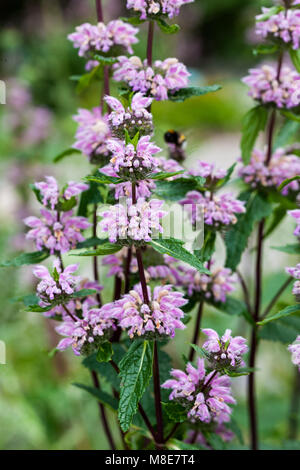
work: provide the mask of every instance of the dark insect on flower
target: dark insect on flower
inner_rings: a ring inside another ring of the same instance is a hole
[[[169,157],[178,161],[183,161],[185,158],[186,138],[183,134],[172,129],[167,131],[164,135],[165,142],[168,144],[169,150]]]

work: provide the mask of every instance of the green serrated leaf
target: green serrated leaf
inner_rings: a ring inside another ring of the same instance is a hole
[[[184,170],[180,170],[182,171],[170,172],[162,172],[150,174],[151,175],[147,176],[148,179],[159,180],[163,180],[171,177],[177,175],[184,173]]]
[[[263,131],[265,128],[267,123],[268,111],[264,106],[258,105],[247,112],[242,121],[242,134],[241,145],[242,159],[244,164],[246,165],[250,162],[251,156],[252,151],[256,140],[260,131]]]
[[[290,254],[300,254],[300,244],[298,243],[294,244],[290,244],[282,246],[276,246],[278,247],[272,246],[271,248],[276,250],[279,251]]]
[[[122,178],[110,176],[100,172],[98,172],[97,175],[93,175],[85,177],[85,181],[90,181],[98,183],[107,184],[118,184],[124,181]]]
[[[295,50],[295,49],[290,48],[289,50],[291,61],[292,59],[293,64],[299,74],[300,72],[300,49]]]
[[[111,242],[108,242],[101,244],[97,249],[89,251],[86,251],[82,253],[71,254],[68,256],[81,256],[85,257],[90,256],[101,256],[115,253],[121,250],[123,246],[119,245],[110,243]]]
[[[187,410],[183,406],[178,403],[174,402],[170,402],[166,403],[162,403],[163,410],[165,411],[168,417],[172,422],[181,423],[187,420]]]
[[[299,132],[300,127],[300,123],[287,119],[286,119],[283,125],[280,129],[275,139],[274,146],[274,150],[285,146],[291,142],[296,134]]]
[[[238,199],[247,200],[246,209],[246,213],[239,215],[237,223],[230,228],[226,233],[225,238],[225,242],[227,251],[226,266],[235,271],[241,259],[243,253],[247,246],[248,240],[256,223],[269,216],[272,211],[272,206],[268,200],[264,196],[257,193],[246,192],[241,194]]]
[[[157,18],[156,21],[161,31],[167,34],[175,34],[180,30],[180,26],[177,24],[173,24],[169,25],[165,20],[161,18]]]
[[[192,178],[179,178],[173,181],[157,180],[156,183],[156,188],[154,191],[154,195],[159,198],[171,201],[177,201],[184,198],[187,192],[197,189],[198,185],[196,179]]]
[[[216,84],[216,85],[205,86],[201,87],[191,87],[183,88],[173,93],[169,93],[168,98],[171,101],[178,102],[182,102],[189,98],[198,96],[202,96],[208,93],[215,92],[221,89],[222,88],[221,86]]]
[[[296,175],[296,176],[286,179],[278,186],[278,191],[280,191],[286,186],[292,182],[298,180],[300,180],[300,175]]]
[[[272,54],[278,51],[279,49],[279,45],[275,44],[262,44],[260,45],[259,45],[253,49],[253,53],[255,56],[263,54]]]
[[[169,255],[190,265],[197,269],[201,273],[211,274],[210,272],[197,257],[184,248],[182,241],[177,240],[172,238],[166,239],[160,238],[162,239],[153,240],[149,243],[154,249],[160,253]]]
[[[98,362],[108,362],[111,360],[113,353],[111,342],[107,341],[101,344],[100,345],[97,353],[97,357],[96,357]]]
[[[117,399],[116,399],[107,393],[97,388],[84,385],[84,384],[77,383],[73,383],[74,386],[81,389],[86,391],[93,396],[101,403],[104,405],[108,406],[111,410],[116,411],[117,411],[118,407],[118,403]]]
[[[273,322],[271,321],[260,328],[259,333],[259,338],[267,340],[276,341],[280,342],[284,344],[289,344],[295,340],[296,332],[300,330],[300,315],[297,313],[286,317],[282,317]]]
[[[96,78],[99,71],[102,66],[101,64],[92,69],[90,72],[82,75],[79,80],[76,88],[76,92],[79,94],[83,92],[86,88],[88,88],[94,79]]]
[[[87,289],[85,288],[75,292],[68,297],[73,298],[81,298],[96,294],[98,292],[94,289]]]
[[[134,341],[125,355],[119,364],[121,381],[120,397],[118,413],[121,428],[125,433],[129,428],[133,418],[137,411],[139,401],[140,401],[149,383],[152,373],[153,351],[153,343],[148,341]]]
[[[285,110],[281,110],[280,113],[285,117],[289,119],[298,123],[300,123],[300,115],[296,114],[291,111]]]
[[[21,266],[26,265],[36,264],[41,262],[50,256],[49,251],[44,250],[42,251],[38,251],[29,253],[25,253],[18,256],[11,260],[5,261],[0,264],[0,267],[17,267]]]
[[[81,151],[77,149],[73,148],[70,148],[63,151],[53,158],[53,162],[56,163],[60,161],[66,157],[69,156],[76,154],[81,154]]]
[[[289,306],[280,311],[276,314],[268,317],[264,319],[264,320],[257,323],[259,325],[264,325],[271,322],[281,319],[284,317],[289,317],[289,316],[294,314],[300,312],[300,304],[296,304],[296,305]]]

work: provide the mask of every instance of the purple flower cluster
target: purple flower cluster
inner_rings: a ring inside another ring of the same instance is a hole
[[[188,267],[184,265],[179,265],[177,268],[178,273],[179,285],[186,288],[189,296],[197,292],[203,295],[206,299],[210,299],[219,302],[225,302],[228,294],[235,290],[235,285],[237,281],[237,276],[228,268],[223,267],[212,270],[212,275],[202,274],[194,268]]]
[[[239,176],[248,184],[249,184],[254,188],[258,186],[271,187],[277,187],[286,179],[292,178],[300,173],[300,159],[295,155],[286,153],[285,149],[278,149],[274,152],[268,165],[265,164],[266,158],[266,152],[255,148],[252,153],[250,163],[247,165],[242,167],[239,172]],[[299,181],[295,180],[283,188],[282,192],[285,196],[290,191],[298,191],[300,187]]]
[[[288,211],[288,214],[292,216],[296,221],[297,225],[295,230],[294,233],[295,236],[300,238],[300,209],[294,209],[296,210],[292,210]]]
[[[288,350],[292,353],[292,363],[298,367],[300,373],[300,336],[299,334],[294,342],[294,343],[288,346]]]
[[[89,189],[89,186],[86,184],[78,182],[70,182],[64,187],[61,196],[60,194],[57,182],[55,178],[51,176],[45,177],[46,181],[38,182],[34,184],[35,188],[39,190],[41,197],[43,205],[46,207],[50,206],[50,210],[54,210],[59,201],[60,197],[66,200],[68,200],[75,196],[79,195],[80,193]]]
[[[60,325],[56,327],[56,331],[65,338],[61,340],[57,346],[58,350],[62,351],[71,346],[75,355],[89,355],[93,352],[98,350],[100,344],[109,339],[112,333],[116,329],[115,322],[109,311],[104,311],[98,308],[93,308],[83,313],[83,318],[74,319],[68,318]]]
[[[84,241],[85,239],[81,232],[91,226],[85,217],[73,216],[71,211],[61,213],[55,212],[51,213],[45,209],[41,209],[41,218],[30,216],[24,219],[24,223],[32,229],[27,233],[26,238],[35,242],[38,250],[43,250],[44,248],[50,251],[50,254],[59,253],[64,253],[76,247],[77,243]]]
[[[158,60],[154,62],[153,67],[148,66],[147,61],[142,62],[140,58],[136,56],[128,57],[124,56],[120,56],[117,63],[113,65],[114,72],[113,77],[116,82],[124,82],[135,92],[141,92],[142,94],[149,95],[159,101],[168,99],[168,93],[173,93],[182,88],[187,87],[189,74],[184,64],[180,63],[176,58],[169,58],[162,61]]]
[[[121,328],[126,329],[130,338],[139,337],[151,338],[168,336],[169,337],[174,337],[176,329],[184,329],[185,327],[181,320],[185,316],[180,307],[186,304],[187,300],[183,298],[183,294],[173,290],[172,285],[156,286],[153,290],[153,296],[149,287],[147,287],[149,300],[149,305],[144,302],[141,284],[135,286],[133,290],[126,294],[119,300],[105,305],[101,308],[101,312],[110,316],[118,320],[118,324]]]
[[[199,421],[206,423],[215,422],[221,424],[230,420],[230,415],[232,411],[228,404],[234,404],[235,401],[231,394],[230,383],[230,378],[227,376],[222,376],[215,371],[207,374],[205,368],[204,359],[198,358],[197,364],[197,368],[188,363],[186,367],[186,372],[176,369],[171,369],[171,375],[173,379],[167,380],[161,387],[172,390],[168,399],[177,401],[187,409],[187,416],[192,422]]]
[[[299,263],[295,266],[297,267],[288,267],[286,268],[286,272],[296,279],[296,281],[294,284],[293,289],[292,291],[295,296],[297,301],[300,302],[300,263]]]
[[[225,368],[230,367],[235,368],[245,365],[241,357],[248,351],[248,347],[246,344],[246,339],[240,336],[232,337],[230,329],[227,329],[222,337],[219,337],[218,333],[212,329],[202,329],[202,332],[209,338],[202,346],[210,355],[209,359],[210,363],[214,364],[215,368]]]
[[[97,161],[97,156],[105,156],[109,155],[109,151],[107,148],[107,140],[111,137],[107,115],[102,115],[101,108],[97,107],[90,111],[86,109],[79,109],[77,115],[72,118],[79,123],[79,125],[75,137],[76,141],[73,147],[81,151],[90,158],[91,162]]]
[[[160,219],[166,215],[166,212],[162,210],[163,201],[154,199],[148,202],[143,198],[139,198],[136,204],[131,204],[128,200],[126,205],[120,204],[116,204],[100,214],[103,218],[100,223],[100,227],[103,231],[108,233],[109,240],[113,243],[117,242],[132,243],[132,241],[139,242],[149,242],[154,237],[163,232],[162,226],[160,224]]]
[[[150,134],[152,134],[153,130],[152,114],[147,109],[151,104],[153,100],[152,98],[146,97],[139,93],[134,94],[131,100],[130,106],[126,108],[123,105],[118,99],[111,96],[106,96],[105,100],[111,110],[112,110],[108,116],[108,120],[110,124],[112,135],[117,138],[124,138],[125,132],[126,130],[131,138],[139,131],[139,136]]]
[[[63,270],[60,265],[60,261],[56,259],[53,264],[53,271],[51,274],[45,266],[39,265],[34,268],[33,273],[37,278],[41,279],[37,287],[37,292],[40,299],[40,305],[45,306],[49,305],[54,301],[62,300],[75,292],[76,288],[75,287],[79,280],[79,276],[74,276],[73,274],[78,268],[78,264],[70,265]]]
[[[292,108],[298,106],[300,103],[300,76],[298,73],[286,66],[282,67],[280,78],[277,77],[277,72],[274,67],[268,65],[264,65],[259,68],[254,68],[249,70],[250,74],[243,79],[242,81],[249,86],[250,89],[248,94],[254,99],[264,104],[272,103],[279,108]]]
[[[127,0],[127,8],[132,9],[141,13],[140,18],[144,20],[148,16],[150,17],[154,15],[167,15],[170,19],[178,15],[180,7],[186,4],[193,2],[195,0]]]
[[[106,25],[100,21],[96,26],[89,23],[85,23],[77,27],[75,32],[69,35],[68,34],[68,39],[73,42],[75,48],[79,49],[78,56],[85,57],[89,57],[89,52],[97,52],[108,53],[113,46],[123,46],[131,55],[133,52],[132,45],[138,42],[136,35],[138,32],[138,28],[136,28],[131,25],[120,20],[113,20]]]
[[[107,143],[107,148],[111,151],[112,157],[110,161],[113,169],[117,175],[129,178],[130,180],[135,179],[144,179],[149,174],[155,171],[158,166],[158,160],[153,156],[162,150],[150,141],[150,136],[144,136],[139,139],[136,148],[132,143],[125,145],[123,142],[115,140],[109,140]]]
[[[300,10],[294,9],[289,9],[285,11],[280,11],[276,14],[272,15],[267,19],[263,18],[272,11],[270,8],[262,8],[262,14],[256,17],[257,22],[256,25],[256,34],[264,38],[274,39],[280,38],[284,43],[289,44],[296,50],[299,48],[300,40]]]
[[[196,168],[190,169],[187,173],[193,176],[200,176],[207,179],[206,184],[210,186],[210,185],[215,183],[226,176],[226,170],[221,168],[215,168],[214,164],[199,160],[198,159]]]
[[[243,213],[245,212],[244,201],[237,200],[231,193],[217,194],[212,194],[208,191],[203,194],[197,191],[189,191],[184,199],[180,201],[180,204],[185,205],[187,211],[190,215],[193,224],[202,220],[203,219],[205,224],[213,227],[217,229],[233,224],[237,222],[236,214]]]

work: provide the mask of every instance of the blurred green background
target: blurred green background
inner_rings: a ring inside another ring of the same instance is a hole
[[[84,64],[66,37],[77,25],[87,21],[95,22],[95,8],[93,0],[1,0],[0,79],[7,83],[7,105],[0,105],[0,241],[1,261],[10,258],[20,251],[33,249],[24,240],[23,217],[39,211],[27,185],[44,175],[54,175],[62,182],[79,179],[89,172],[89,163],[76,154],[54,165],[53,157],[73,144],[76,126],[71,117],[79,107],[91,107],[98,104],[101,90],[98,84],[80,95],[76,94],[76,84],[68,78],[82,73]],[[79,365],[81,361],[69,352],[52,357],[48,354],[58,342],[52,323],[36,314],[23,312],[17,297],[33,291],[35,282],[31,275],[31,267],[1,269],[0,275],[0,340],[5,341],[7,349],[7,365],[0,365],[0,449],[107,449],[108,445],[99,421],[96,402],[82,391],[72,386],[73,382],[90,383],[89,372]],[[269,4],[258,0],[198,0],[182,9],[182,14],[177,20],[183,29],[176,37],[156,33],[154,58],[177,56],[190,68],[192,84],[219,83],[224,87],[220,92],[180,103],[155,103],[153,107],[157,142],[164,147],[162,134],[171,127],[186,133],[190,166],[196,158],[217,162],[220,166],[229,167],[239,155],[239,134],[242,115],[252,104],[240,79],[257,59],[253,55],[253,18],[260,6]],[[259,425],[263,448],[296,448],[298,443],[289,441],[288,422],[294,372],[286,346],[279,342],[261,341],[258,363]],[[284,278],[284,266],[295,264],[295,258],[267,250],[264,298],[266,304]],[[235,333],[248,335],[247,326],[242,318],[206,310],[203,324],[221,332],[226,327],[232,327]],[[246,380],[241,378],[234,381],[234,392],[238,402],[233,415],[242,430],[246,447],[248,442],[247,415],[245,404]],[[178,367],[183,365],[176,351],[186,353],[193,325],[191,321],[185,333],[180,333],[168,348]],[[104,1],[105,20],[125,14],[125,0]],[[282,239],[292,242],[292,223],[287,223],[269,239],[268,246],[281,244]],[[253,282],[252,257],[245,255],[243,269],[250,286]],[[146,28],[142,24],[139,44],[135,48],[136,54],[145,57]],[[17,94],[18,99],[26,94],[26,104],[20,110],[11,105],[11,99]],[[218,263],[224,259],[224,251],[221,245],[218,251]],[[294,302],[288,290],[282,302]],[[43,129],[38,109],[43,114],[46,124]],[[230,446],[237,449],[241,444],[235,439]],[[33,126],[37,132],[32,135],[25,132]],[[83,268],[88,275],[90,267],[86,262]],[[292,341],[297,333],[290,331]],[[110,300],[109,285],[106,298]],[[104,274],[104,283],[109,284]]]

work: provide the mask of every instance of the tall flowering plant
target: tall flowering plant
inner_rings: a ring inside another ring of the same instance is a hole
[[[237,164],[228,169],[218,168],[211,162],[199,161],[190,169],[185,162],[184,138],[173,131],[167,132],[168,156],[161,156],[162,149],[155,144],[152,105],[154,101],[179,101],[219,90],[219,86],[190,87],[188,68],[176,58],[153,60],[152,53],[155,28],[165,35],[177,33],[180,26],[168,23],[189,0],[126,1],[129,17],[105,23],[101,0],[96,0],[97,22],[80,24],[68,37],[85,61],[85,71],[78,83],[79,91],[90,85],[92,80],[103,80],[101,104],[90,110],[81,108],[73,118],[78,124],[73,147],[58,156],[57,160],[78,151],[90,159],[91,171],[81,182],[68,182],[61,188],[51,175],[31,186],[41,206],[40,215],[27,217],[24,222],[29,228],[26,238],[35,244],[36,251],[21,255],[5,265],[36,264],[32,273],[38,280],[35,301],[27,309],[44,315],[53,321],[55,330],[63,337],[56,348],[59,353],[70,348],[90,372],[92,383],[79,385],[98,400],[101,421],[111,448],[204,449],[223,448],[234,436],[235,424],[231,416],[236,401],[231,388],[234,377],[248,375],[250,429],[252,449],[258,448],[257,417],[254,382],[257,350],[260,337],[270,333],[268,325],[299,311],[299,304],[289,306],[273,316],[271,309],[293,278],[296,302],[299,298],[299,265],[287,268],[288,278],[263,312],[261,308],[263,243],[265,239],[281,222],[287,210],[298,224],[299,163],[296,148],[275,148],[274,138],[277,116],[288,126],[290,119],[299,120],[300,91],[299,58],[299,9],[287,1],[281,6],[263,10],[263,14],[257,17],[257,34],[268,41],[257,50],[278,54],[277,67],[263,65],[250,71],[244,81],[257,105],[244,118],[239,175],[245,189],[238,197],[225,188]],[[199,347],[202,319],[207,305],[226,313],[240,315],[252,328],[248,366],[246,355],[248,348],[246,339],[227,330],[218,332],[210,328],[201,329],[206,341]],[[250,235],[258,225],[256,258],[255,290],[253,296],[238,266]],[[171,216],[167,201],[176,201],[184,211],[183,223],[193,234],[191,246],[166,231],[164,222]],[[179,336],[194,315],[194,329],[180,368],[174,370],[166,350],[175,337]],[[142,58],[133,55],[133,46],[138,40],[138,26],[144,23],[148,26],[147,50]],[[66,265],[69,255],[91,258],[91,278],[80,277],[80,263]],[[225,244],[227,261],[221,264],[214,254],[217,240]],[[121,440],[113,435],[107,409],[113,410],[120,429]],[[103,289],[99,260],[114,284],[112,289]],[[299,367],[299,336],[289,347],[293,362]],[[267,148],[254,148],[258,132],[267,130]],[[230,296],[240,283],[244,296],[244,302]],[[297,70],[284,66],[284,56],[289,52]],[[110,93],[111,79],[119,86],[117,97]],[[279,250],[300,253],[296,243]],[[38,264],[51,257],[51,268]],[[299,236],[299,226],[294,233]]]

